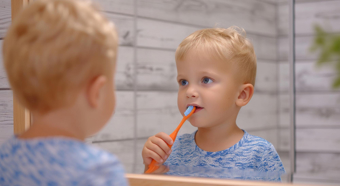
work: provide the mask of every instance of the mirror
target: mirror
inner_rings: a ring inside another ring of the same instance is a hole
[[[291,125],[290,116],[290,80],[288,56],[289,17],[289,0],[241,0],[237,1],[221,0],[178,1],[132,0],[119,1],[105,0],[96,0],[110,20],[116,24],[120,35],[120,44],[116,77],[117,99],[117,105],[115,114],[104,129],[99,134],[87,140],[92,143],[115,154],[119,157],[125,166],[128,173],[144,173],[144,167],[141,154],[144,144],[149,137],[159,132],[172,133],[180,122],[182,118],[177,106],[177,96],[178,86],[176,78],[175,50],[181,41],[194,31],[209,27],[221,27],[225,28],[235,25],[245,29],[248,37],[253,43],[257,57],[257,72],[255,92],[253,97],[249,104],[242,108],[237,120],[238,126],[252,135],[262,137],[274,145],[283,163],[287,174],[282,176],[283,182],[291,182],[291,162],[295,161],[290,158],[291,146],[290,129]],[[181,175],[201,176],[193,173],[197,172],[197,168],[173,166],[169,169]],[[248,175],[252,173],[242,172],[237,173],[222,169],[209,172],[223,172],[224,178],[237,178],[235,174]],[[198,130],[187,121],[180,130],[179,134],[191,133]],[[253,173],[254,176],[265,173]],[[216,173],[210,175],[216,178]],[[204,172],[208,171],[200,169]]]

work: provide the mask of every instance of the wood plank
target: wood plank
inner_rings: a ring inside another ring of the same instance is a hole
[[[332,32],[340,32],[340,24],[339,26],[340,18],[339,14],[340,10],[340,1],[317,1],[319,2],[298,3],[296,4],[295,9],[296,34],[314,34],[314,25],[318,24],[327,31]]]
[[[128,47],[120,46],[118,49],[117,63],[115,76],[115,80],[116,90],[133,90],[134,86],[134,76],[133,78],[134,70],[134,50],[132,47]]]
[[[147,140],[147,138],[143,138],[145,139],[138,139],[136,143],[137,143],[136,154],[135,153],[136,158],[136,162],[135,167],[136,170],[135,173],[144,173],[145,165],[143,164],[142,151],[145,144]]]
[[[290,163],[289,152],[287,151],[280,151],[276,152],[278,153],[282,162],[284,169],[285,167],[286,175],[283,175],[281,178],[283,183],[287,183],[288,181],[288,176],[291,171],[290,170]]]
[[[281,36],[288,36],[289,32],[289,7],[288,3],[283,3],[282,3],[278,5],[277,15],[278,23],[278,35]],[[288,2],[288,0],[284,0],[286,1]]]
[[[304,3],[303,4],[301,0],[296,2],[295,7],[295,26],[296,24],[295,30],[295,34],[300,35],[298,36],[305,35],[310,35],[315,33],[314,28],[315,25],[319,25],[323,28],[328,32],[336,33],[340,32],[340,28],[339,23],[340,19],[338,15],[340,5],[340,1],[319,1],[309,0]],[[279,21],[278,28],[278,34],[287,36],[289,32],[289,24],[288,20],[289,16],[289,4],[280,4],[278,7],[278,17]]]
[[[279,92],[283,93],[287,93],[289,92],[290,80],[290,64],[286,61],[281,61],[278,63],[279,73],[279,81],[278,79],[279,87]],[[295,65],[297,65],[296,63]]]
[[[0,144],[7,140],[7,139],[13,135],[13,102],[12,91],[8,90],[0,90]]]
[[[340,171],[339,167],[340,163],[340,153],[327,153],[319,152],[321,153],[301,152],[297,152],[296,157],[296,163],[297,161],[296,168],[296,173],[293,178],[297,177],[301,179],[301,178],[305,178],[305,181],[312,180],[312,182],[314,182],[318,179],[323,181],[321,182],[325,182],[328,180],[332,180],[337,182],[335,183],[339,183],[340,181],[339,174],[340,176]]]
[[[189,35],[195,31],[201,29],[200,27],[197,27],[163,22],[139,18],[137,21],[138,34],[137,35],[137,46],[142,47],[147,47],[158,48],[162,49],[175,50],[182,40]],[[256,54],[258,59],[263,59],[267,60],[276,61],[277,59],[277,42],[276,38],[256,35],[251,34],[247,34],[247,36],[252,42],[254,46]]]
[[[313,92],[319,92],[340,91],[332,88],[333,81],[336,77],[337,76],[337,72],[335,71],[334,66],[328,65],[320,67],[317,67],[316,62],[314,61],[308,61],[304,62],[296,63],[295,68],[296,84],[296,88],[297,92],[307,92],[305,93]]]
[[[150,90],[171,91],[177,91],[178,89],[177,76],[177,72],[175,58],[175,51],[169,51],[149,49],[144,49],[140,48],[142,49],[137,49],[137,67],[138,71],[137,76],[137,86],[138,90]]]
[[[338,128],[327,128],[307,129],[303,129],[297,128],[296,131],[296,148],[297,152],[333,152],[340,153],[340,136],[338,135],[340,131],[340,127]]]
[[[117,32],[118,32],[119,40],[119,45],[122,46],[133,46],[133,41],[135,36],[134,27],[134,19],[132,16],[128,16],[116,14],[110,12],[106,12],[104,13],[107,17],[107,18],[115,24]]]
[[[134,10],[133,6],[134,4],[134,0],[94,0],[92,1],[98,5],[99,5],[100,9],[106,12],[119,13],[125,14],[129,14],[133,15],[134,14]]]
[[[148,137],[154,135],[159,132],[163,132],[170,134],[176,127],[182,119],[177,107],[177,92],[142,91],[144,92],[138,92],[137,96],[137,137]],[[237,122],[240,127],[246,130],[262,129],[267,127],[272,128],[277,127],[277,96],[270,94],[256,94],[252,99],[248,105],[241,109]],[[187,122],[183,126],[180,133],[191,133],[196,129]]]
[[[339,93],[312,93],[308,94],[296,94],[296,123],[297,127],[304,127],[308,126],[309,127],[313,126],[328,127],[340,127],[340,97]]]
[[[175,63],[175,51],[169,51],[149,49],[138,49],[137,52],[138,71],[137,76],[137,84],[138,90],[177,91],[178,89],[176,64]],[[277,90],[277,64],[266,61],[258,61],[257,75],[256,82],[255,91],[260,92],[268,92],[275,93]]]
[[[8,90],[0,90],[0,126],[7,125],[13,126],[13,102],[12,91]],[[12,131],[9,133],[13,133]]]
[[[333,89],[332,86],[333,81],[336,77],[336,72],[333,66],[327,65],[320,67],[317,66],[315,61],[303,61],[295,63],[296,91],[301,93],[318,92],[325,92],[338,91],[337,89]],[[289,81],[290,75],[288,62],[279,62],[279,69],[280,72],[279,77],[279,82],[280,92],[288,93],[289,89]]]
[[[287,3],[288,3],[288,0],[259,0],[261,1],[274,4]]]
[[[90,141],[97,141],[95,142],[102,141],[113,140],[132,139],[134,136],[134,101],[133,97],[134,95],[133,91],[117,91],[116,94],[116,107],[114,115],[111,118],[106,125],[99,133],[92,137],[87,140]]]
[[[312,36],[298,36],[296,37],[295,46],[296,62],[304,61],[308,60],[306,61],[316,60],[318,57],[319,52],[311,52],[310,49],[311,45],[312,47],[314,37]],[[288,37],[279,37],[278,45],[278,55],[279,61],[288,61],[288,56],[289,48]]]
[[[286,128],[290,127],[290,100],[291,98],[289,94],[287,93],[281,93],[278,95],[279,99],[278,101],[279,113],[278,117],[279,123],[280,124],[278,124],[280,128]]]
[[[280,36],[278,39],[278,60],[281,61],[288,61],[289,44],[288,37],[286,36]]]
[[[274,36],[276,35],[276,5],[265,3],[261,1],[254,1],[240,0],[236,1],[228,0],[215,0],[193,1],[168,1],[146,0],[141,1],[137,1],[137,7],[138,15],[144,17],[153,18],[180,23],[197,25],[205,27],[213,27],[217,25],[223,27],[227,27],[235,25],[245,28],[249,32]]]
[[[246,130],[253,130],[267,128],[273,128],[277,127],[277,95],[275,94],[257,94],[255,93],[251,101],[245,107],[241,108],[237,121],[238,126]]]
[[[296,49],[295,54],[296,52],[296,62],[307,60],[314,60],[318,58],[319,52],[316,52],[314,53],[310,51],[310,47],[311,47],[314,41],[314,36],[298,36],[300,37],[296,37],[296,41],[295,43]]]
[[[134,144],[133,140],[125,140],[127,141],[123,141],[105,142],[91,144],[94,146],[100,148],[109,152],[113,154],[120,160],[124,167],[126,173],[133,173],[133,169],[134,163],[133,164],[134,156]]]
[[[0,52],[1,50],[0,55],[0,88],[9,88],[10,86],[8,81],[7,76],[3,63],[3,57],[2,50],[3,40],[0,40]]]
[[[8,28],[11,23],[11,0],[1,0],[0,3],[0,39],[4,38],[5,35]]]
[[[2,143],[6,142],[9,138],[13,136],[13,125],[0,125],[0,147]]]
[[[137,36],[137,46],[158,48],[175,50],[182,40],[189,35],[200,28],[198,27],[189,26],[170,23],[145,19],[137,18],[137,27],[138,31]]]
[[[337,186],[339,185],[339,181],[335,179],[326,178],[318,177],[314,174],[308,175],[300,175],[299,173],[295,173],[293,176],[294,184],[304,184],[315,185],[317,184],[322,185]]]
[[[291,141],[291,134],[290,127],[286,127],[288,128],[279,128],[278,131],[278,151],[283,151],[288,152],[292,149],[290,149]]]
[[[277,83],[278,79],[277,74],[278,74],[277,70],[277,63],[272,63],[260,60],[258,60],[257,63],[257,70],[255,87],[255,91],[256,91],[259,93],[277,93]]]

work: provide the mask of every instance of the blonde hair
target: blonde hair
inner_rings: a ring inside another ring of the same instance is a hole
[[[250,41],[246,38],[246,34],[244,30],[240,28],[236,27],[230,27],[226,29],[222,28],[212,28],[204,29],[196,31],[183,40],[178,47],[176,51],[176,61],[179,61],[183,59],[188,51],[192,49],[200,49],[211,53],[219,59],[224,61],[231,62],[237,67],[238,74],[242,76],[244,83],[250,83],[255,86],[256,70],[256,57],[253,46]]]
[[[108,21],[91,3],[85,1],[69,0],[36,0],[26,7],[15,19],[8,31],[3,44],[4,65],[15,97],[28,109],[43,112],[73,104],[81,88],[85,87],[87,83],[97,76],[102,75],[112,78],[115,66],[118,42],[118,37],[113,24]]]

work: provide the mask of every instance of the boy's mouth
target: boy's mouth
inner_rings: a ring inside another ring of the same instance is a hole
[[[194,113],[195,113],[205,108],[195,104],[189,104],[189,105],[188,104],[186,108],[190,107],[188,106],[193,106],[197,108],[196,109]]]

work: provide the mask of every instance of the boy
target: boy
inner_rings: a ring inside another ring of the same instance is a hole
[[[195,113],[189,118],[189,122],[198,129],[195,133],[179,136],[172,147],[172,152],[168,146],[173,144],[171,138],[166,133],[159,133],[149,138],[145,144],[142,153],[146,170],[153,159],[163,165],[154,173],[163,173],[168,171],[168,165],[170,169],[169,175],[184,175],[176,171],[184,167],[194,170],[192,175],[197,176],[196,171],[208,173],[200,175],[211,177],[271,180],[280,181],[280,175],[285,172],[282,163],[273,145],[260,137],[252,136],[237,126],[236,119],[240,109],[248,103],[253,95],[256,73],[256,56],[252,44],[240,33],[236,27],[231,27],[227,29],[213,28],[200,30],[195,32],[183,40],[176,51],[177,80],[179,85],[178,96],[178,107],[182,115],[188,106],[192,105],[196,107]],[[223,172],[256,172],[256,176],[228,176],[228,174],[210,176],[209,172],[219,172]],[[271,173],[272,177],[261,176],[261,173]],[[189,171],[184,171],[186,176]]]
[[[127,185],[122,165],[115,156],[90,146],[84,143],[85,138],[94,134],[102,128],[111,116],[115,105],[114,82],[114,72],[117,52],[118,38],[114,26],[104,17],[89,2],[73,0],[36,0],[21,12],[14,21],[9,29],[4,41],[3,47],[4,63],[14,96],[25,107],[31,111],[33,118],[33,125],[21,135],[12,137],[0,147],[0,185]]]

